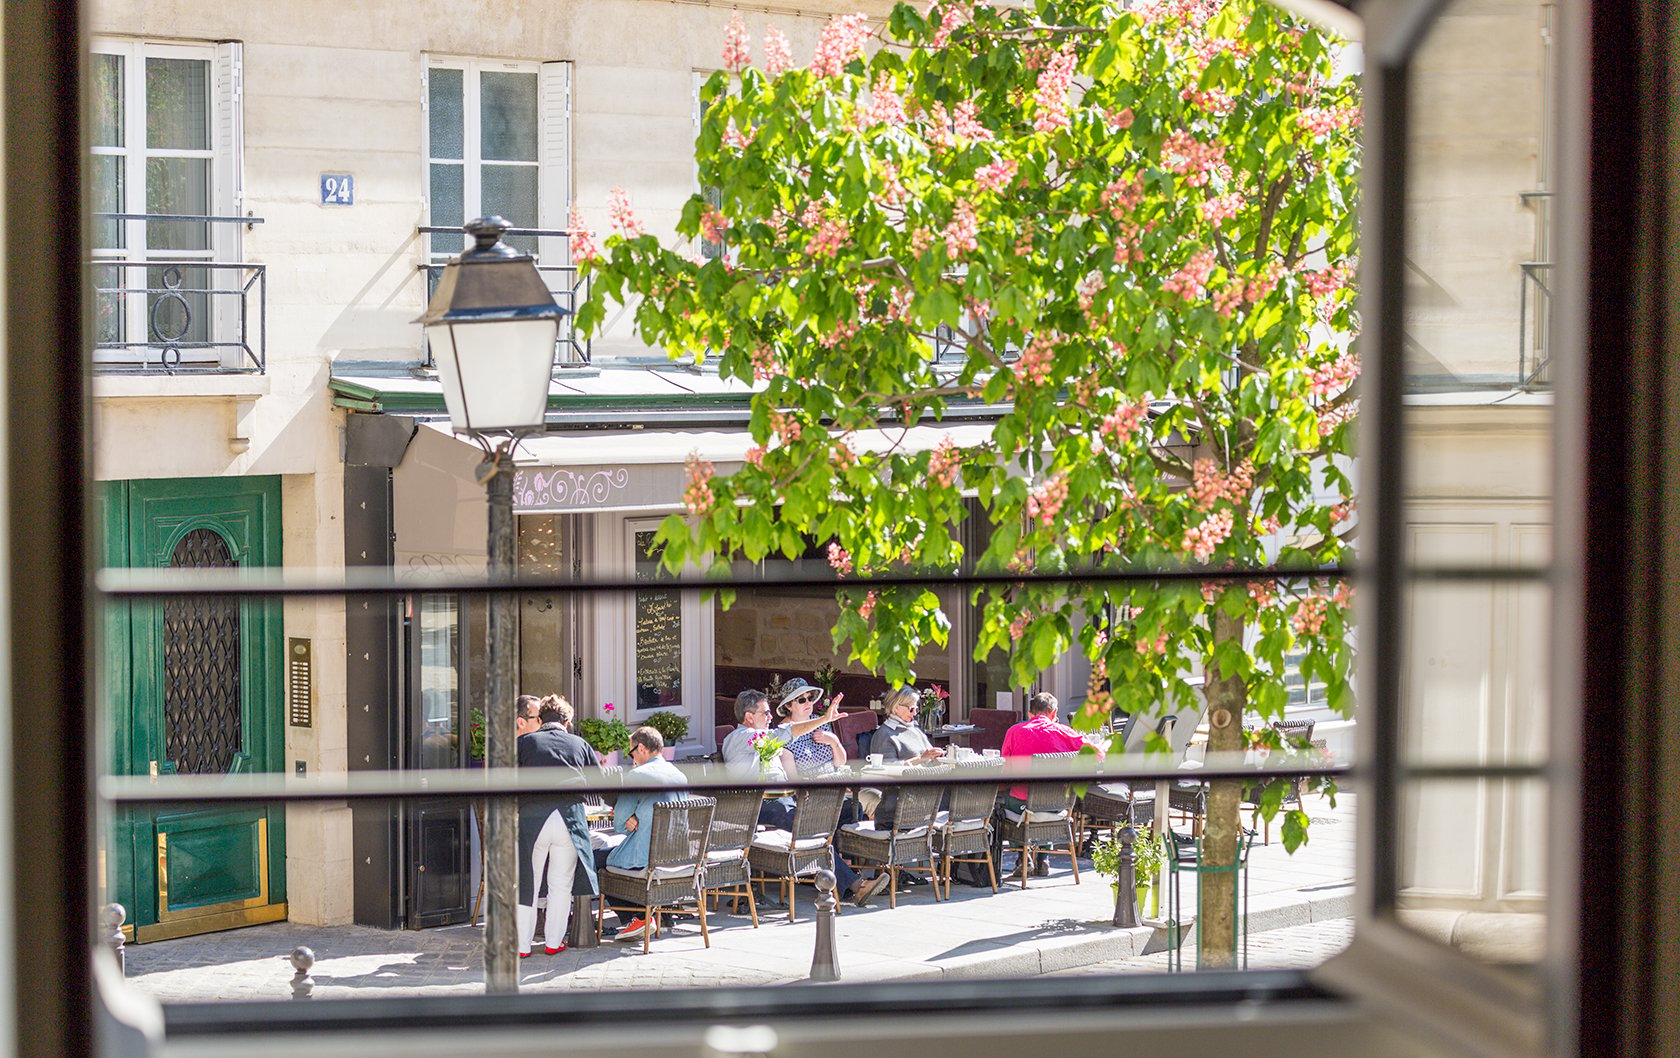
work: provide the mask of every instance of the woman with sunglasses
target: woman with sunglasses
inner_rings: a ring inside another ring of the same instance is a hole
[[[822,727],[793,738],[784,749],[792,756],[799,777],[811,778],[829,775],[847,762],[847,754],[839,738],[830,728]],[[784,724],[795,724],[810,719],[822,697],[822,689],[806,684],[802,679],[789,680],[789,688],[784,688],[780,710]],[[843,694],[834,694],[831,704],[837,708],[843,698]]]

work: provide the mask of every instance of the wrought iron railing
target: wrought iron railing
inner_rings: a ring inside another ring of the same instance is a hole
[[[1548,284],[1553,263],[1532,261],[1521,263],[1519,350],[1518,372],[1521,388],[1550,388],[1550,304],[1551,292]]]
[[[556,367],[561,368],[585,366],[591,363],[591,342],[579,338],[574,326],[574,314],[588,298],[589,282],[574,265],[543,264],[535,249],[535,239],[566,239],[570,233],[564,229],[509,228],[505,234],[509,243],[538,257],[537,268],[558,304],[567,314],[561,321],[557,341]],[[420,266],[426,277],[426,295],[429,300],[447,262],[448,251],[440,252],[435,243],[430,253],[431,261]],[[462,233],[458,226],[420,226],[417,231],[423,235],[448,235],[460,237]],[[428,346],[425,353],[425,367],[435,366]]]
[[[210,226],[253,225],[264,222],[259,217],[98,212],[93,215],[96,224],[135,222],[173,226],[203,225],[205,250],[155,250],[139,255],[125,255],[121,249],[98,250],[89,263],[95,300],[95,369],[107,373],[263,373],[266,368],[266,265],[217,259]],[[123,240],[131,245],[146,245],[146,236]]]

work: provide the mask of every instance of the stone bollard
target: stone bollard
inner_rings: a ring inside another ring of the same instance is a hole
[[[1115,927],[1133,927],[1140,924],[1140,915],[1136,900],[1135,858],[1134,847],[1136,835],[1131,825],[1119,830],[1120,851],[1118,859],[1117,886],[1114,913],[1112,923]]]
[[[295,972],[291,982],[293,1000],[308,1000],[312,998],[312,993],[315,983],[309,972],[315,961],[314,954],[310,948],[300,946],[291,953],[290,960]]]
[[[836,982],[840,979],[836,956],[834,923],[838,905],[834,872],[819,869],[815,877],[815,884],[818,894],[815,905],[816,940],[809,980],[816,983]]]
[[[126,975],[125,941],[122,926],[126,918],[126,910],[118,902],[105,905],[101,912],[101,920],[107,931],[106,942],[114,954],[120,973]]]

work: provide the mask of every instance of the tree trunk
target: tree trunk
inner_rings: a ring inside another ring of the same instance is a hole
[[[1198,939],[1198,968],[1229,968],[1235,965],[1237,933],[1237,876],[1233,870],[1199,875],[1199,903],[1196,931]],[[1236,861],[1241,826],[1240,807],[1242,788],[1241,780],[1219,780],[1209,784],[1200,864],[1205,868],[1232,866]],[[1241,676],[1224,677],[1209,656],[1206,666],[1205,688],[1209,709],[1208,755],[1239,753],[1244,747],[1242,720],[1246,705],[1246,686]],[[1216,609],[1212,615],[1214,644],[1242,642],[1245,621]]]

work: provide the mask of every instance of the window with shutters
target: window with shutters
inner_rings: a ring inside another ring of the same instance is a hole
[[[90,87],[92,114],[90,128],[96,363],[105,367],[159,367],[167,369],[261,368],[261,349],[250,340],[244,322],[257,285],[240,259],[242,234],[240,44],[192,45],[103,40],[92,45]]]
[[[571,200],[570,151],[570,63],[464,59],[432,56],[427,61],[422,89],[425,124],[426,259],[429,289],[448,260],[472,244],[460,229],[469,220],[499,214],[514,230],[505,240],[521,251],[532,254],[561,307],[572,311],[582,295],[565,233]],[[574,348],[564,327],[558,359],[561,364],[588,361],[587,349]]]

